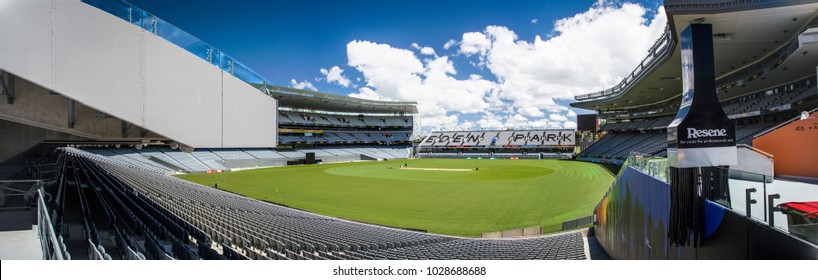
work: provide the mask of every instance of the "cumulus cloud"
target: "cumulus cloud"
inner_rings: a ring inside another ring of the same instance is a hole
[[[533,117],[542,117],[545,115],[539,108],[535,107],[523,107],[525,108],[520,108],[519,111],[520,113],[526,116]]]
[[[646,55],[648,49],[663,32],[667,19],[663,8],[653,11],[634,3],[616,3],[600,0],[584,12],[555,21],[553,30],[530,40],[521,39],[515,31],[503,26],[488,26],[481,31],[463,33],[458,40],[449,40],[443,47],[443,53],[438,53],[433,49],[413,42],[410,49],[403,49],[376,42],[355,40],[347,44],[348,65],[363,75],[361,82],[366,84],[349,96],[381,100],[408,100],[417,101],[424,131],[470,127],[483,129],[576,127],[576,113],[565,106],[575,95],[600,90],[614,85],[631,72]],[[482,75],[470,74],[464,79],[457,79],[458,68],[471,65],[455,65],[450,56],[456,56],[469,61]],[[417,55],[432,56],[420,59]]]
[[[568,120],[569,119],[565,116],[560,114],[558,114],[553,113],[549,115],[549,119],[550,119],[554,121],[559,121],[563,122]]]
[[[529,22],[532,24],[537,24],[539,20],[536,18],[533,19]]]
[[[457,72],[453,64],[446,55],[422,61],[411,51],[369,41],[352,41],[347,46],[348,64],[363,74],[366,86],[349,96],[361,98],[383,100],[417,100],[421,119],[424,128],[443,129],[451,129],[458,125],[459,119],[456,113],[479,113],[487,109],[489,105],[484,98],[490,92],[495,90],[496,86],[493,82],[474,76],[464,80],[459,80],[454,77]]]
[[[436,54],[433,48],[429,47],[424,47],[420,49],[421,53],[425,55],[436,55]]]
[[[443,47],[446,50],[450,49],[452,47],[457,44],[457,40],[453,39],[451,39],[445,43]]]
[[[298,89],[305,89],[315,91],[317,91],[317,89],[311,82],[307,81],[298,82],[294,79],[293,78],[290,82],[292,87]]]
[[[436,56],[436,53],[434,49],[430,47],[426,46],[420,46],[420,45],[416,43],[412,43],[411,46],[411,47],[416,49],[420,51],[421,54],[425,55]]]
[[[324,68],[321,68],[320,71],[325,77],[326,81],[332,83],[336,83],[344,87],[350,87],[351,81],[343,75],[344,70],[337,66],[334,66],[328,70]]]
[[[501,88],[502,98],[512,100],[516,106],[530,106],[549,107],[551,111],[567,109],[554,107],[553,98],[571,99],[574,95],[606,88],[618,82],[631,71],[645,56],[647,50],[664,29],[666,17],[661,7],[653,20],[645,20],[650,11],[637,4],[627,3],[617,6],[604,3],[597,3],[586,12],[556,21],[553,36],[547,39],[537,36],[531,42],[519,39],[515,32],[503,26],[489,26],[482,32],[464,34],[464,40],[461,44],[461,52],[468,55],[475,54],[497,78]]]
[[[462,35],[462,39],[460,43],[460,52],[467,55],[471,55],[476,54],[485,55],[491,47],[492,42],[486,34],[478,32],[467,32]]]

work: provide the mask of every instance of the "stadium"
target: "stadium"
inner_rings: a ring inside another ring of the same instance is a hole
[[[218,49],[150,13],[124,1],[88,0],[44,1],[0,0],[0,131],[1,243],[2,259],[93,260],[393,260],[718,259],[818,259],[818,173],[813,161],[818,155],[818,2],[797,0],[753,1],[664,1],[668,24],[643,61],[623,80],[609,89],[575,96],[571,106],[596,112],[578,116],[577,128],[422,131],[417,101],[378,101],[276,85]]]

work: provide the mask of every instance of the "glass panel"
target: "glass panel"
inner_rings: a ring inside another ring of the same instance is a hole
[[[207,61],[212,63],[210,54],[215,48],[178,28],[162,20],[157,20],[156,35],[163,38],[168,41]]]
[[[270,83],[264,78],[239,62],[234,60],[233,69],[233,75],[246,82],[252,85],[256,85],[264,83],[265,85]]]

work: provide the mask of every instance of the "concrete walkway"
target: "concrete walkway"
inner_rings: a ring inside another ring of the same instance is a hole
[[[36,208],[28,211],[0,212],[0,260],[42,260],[42,251],[37,231],[38,227],[36,223]]]
[[[27,230],[0,231],[0,260],[42,260],[42,252],[40,242],[37,233],[37,226],[33,225],[31,229]]]

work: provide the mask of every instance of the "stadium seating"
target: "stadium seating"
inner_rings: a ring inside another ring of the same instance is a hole
[[[400,116],[348,115],[294,111],[279,111],[279,127],[289,130],[279,133],[279,144],[304,144],[325,146],[329,145],[364,144],[381,144],[408,143],[412,134],[412,128],[414,124],[412,116]]]
[[[737,118],[747,114],[760,115],[762,111],[783,111],[791,108],[793,104],[804,101],[811,98],[816,98],[816,87],[814,81],[814,76],[806,79],[781,87],[743,96],[723,102],[724,110],[727,114],[733,118]]]
[[[728,116],[736,122],[736,143],[751,145],[753,138],[791,117],[798,112],[792,112],[794,108],[800,108],[818,105],[818,94],[816,94],[815,75],[788,84],[722,101],[723,109]],[[665,156],[667,143],[665,133],[667,128],[674,116],[663,116],[661,117],[647,117],[625,120],[610,120],[599,129],[609,133],[581,152],[578,158],[590,158],[624,160],[631,151],[654,156]]]
[[[582,158],[588,158],[611,159],[624,160],[632,151],[647,155],[662,156],[666,156],[667,140],[666,129],[651,129],[647,131],[637,132],[630,131],[626,132],[619,132],[615,131],[608,134],[581,152],[577,157]],[[750,145],[754,136],[776,125],[776,121],[766,122],[757,121],[757,123],[747,124],[738,124],[736,130],[736,143]],[[655,121],[664,124],[665,120],[660,120]]]
[[[134,252],[133,259],[192,259],[249,259],[268,260],[291,259],[546,259],[585,259],[583,236],[576,232],[521,239],[481,239],[452,237],[390,228],[335,219],[247,198],[142,169],[134,165],[139,163],[100,155],[73,148],[65,148],[66,160],[71,164],[62,172],[79,176],[66,186],[92,199],[78,199],[86,215],[83,230],[87,235],[80,238],[88,241],[92,259],[125,258],[130,254],[121,252]],[[107,242],[109,231],[114,233],[116,242]],[[380,151],[375,148],[358,148],[374,152]],[[99,213],[97,217],[90,213]]]
[[[146,148],[141,150],[127,149],[86,148],[85,151],[121,161],[157,172],[165,174],[179,172],[187,173],[192,172],[206,172],[212,170],[231,170],[224,163],[228,161],[253,161],[255,167],[257,160],[263,161],[259,166],[265,166],[263,162],[282,161],[305,159],[307,152],[313,152],[319,158],[362,155],[374,159],[392,159],[407,158],[411,156],[406,146],[356,146],[328,147],[316,146],[318,147],[293,150],[279,150],[259,148],[255,149],[202,149],[188,153],[167,148]]]

